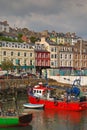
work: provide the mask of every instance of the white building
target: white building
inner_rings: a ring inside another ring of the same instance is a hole
[[[9,33],[10,28],[8,23],[6,22],[8,21],[3,21],[5,22],[0,22],[0,32],[5,32]]]

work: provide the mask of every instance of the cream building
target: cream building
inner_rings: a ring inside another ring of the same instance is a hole
[[[3,41],[3,43],[1,40],[0,45],[0,65],[1,63],[1,62],[8,59],[12,61],[16,69],[17,66],[20,66],[22,70],[23,69],[26,69],[31,71],[35,71],[32,69],[34,69],[35,57],[34,48],[29,44],[20,43],[6,42]]]

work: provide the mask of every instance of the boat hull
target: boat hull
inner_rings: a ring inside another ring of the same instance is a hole
[[[0,127],[13,126],[15,126],[19,124],[19,118],[17,117],[0,117]]]
[[[28,98],[29,102],[35,104],[44,104],[44,109],[51,109],[64,110],[77,111],[81,111],[87,109],[85,102],[81,102],[75,101],[71,102],[61,101],[55,101],[47,100],[43,99],[35,98],[35,96],[29,95]]]
[[[20,126],[24,126],[29,125],[29,124],[32,120],[32,114],[25,114],[27,115],[17,116],[1,116],[0,119],[0,127],[2,128],[3,127],[7,127]]]

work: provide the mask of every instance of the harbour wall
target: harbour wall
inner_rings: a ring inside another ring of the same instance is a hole
[[[57,85],[55,86],[59,85],[57,81],[52,79],[48,79],[48,80],[40,78],[38,79],[31,78],[27,79],[3,79],[1,80],[0,78],[0,89],[14,88],[22,89],[20,88],[25,89],[27,89],[25,88],[30,86],[33,87],[33,86],[39,84],[37,83],[42,82],[44,84],[48,83],[48,85]]]
[[[66,84],[73,84],[74,80],[76,79],[80,79],[81,81],[81,85],[83,86],[87,86],[87,76],[49,76],[48,78],[55,80],[58,82]]]

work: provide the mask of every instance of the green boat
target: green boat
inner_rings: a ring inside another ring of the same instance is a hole
[[[0,127],[6,127],[19,126],[24,126],[29,125],[29,124],[32,120],[32,113],[27,113],[29,114],[25,114],[20,116],[0,116]]]

